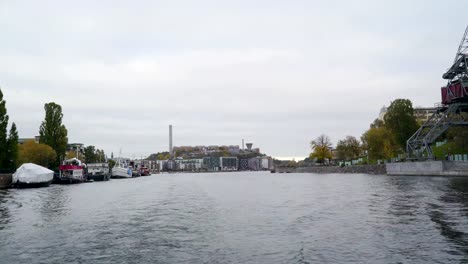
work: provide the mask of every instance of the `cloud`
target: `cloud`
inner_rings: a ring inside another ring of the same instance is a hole
[[[97,146],[115,154],[121,147],[125,153],[139,156],[167,149],[167,124],[175,125],[175,145],[224,144],[239,144],[242,138],[253,142],[264,151],[275,156],[307,156],[309,149],[308,141],[323,133],[328,134],[334,142],[348,135],[360,136],[377,116],[381,106],[397,98],[409,98],[417,105],[431,106],[440,99],[439,89],[444,83],[440,76],[451,62],[465,23],[462,11],[468,4],[453,1],[428,5],[424,2],[340,1],[317,2],[313,1],[229,1],[171,1],[86,1],[74,2],[52,1],[38,2],[4,1],[0,2],[0,32],[4,41],[0,42],[0,84],[5,95],[11,119],[17,123],[21,137],[35,136],[43,116],[43,103],[54,101],[62,105],[70,140]],[[445,18],[449,8],[452,15],[450,19]],[[456,4],[458,10],[450,9]]]

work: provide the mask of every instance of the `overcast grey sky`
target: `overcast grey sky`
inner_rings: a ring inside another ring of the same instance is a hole
[[[79,142],[117,153],[121,147],[125,156],[138,156],[168,149],[168,124],[174,124],[174,145],[240,144],[242,137],[272,156],[306,156],[309,152],[309,141],[323,133],[329,135],[334,143],[347,135],[360,136],[378,115],[380,108],[396,98],[409,98],[417,106],[431,106],[440,100],[440,88],[444,83],[440,75],[450,66],[467,23],[468,1],[274,1],[270,0],[250,1],[179,0],[163,1],[36,1],[0,0],[0,85],[7,103],[10,120],[16,122],[21,137],[31,137],[38,134],[39,126],[44,117],[43,104],[52,101],[62,105],[70,142]]]

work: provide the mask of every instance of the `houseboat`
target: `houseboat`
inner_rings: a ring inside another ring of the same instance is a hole
[[[86,165],[86,175],[88,180],[99,181],[105,181],[109,180],[111,176],[111,172],[108,163],[91,163]]]
[[[59,173],[56,179],[57,184],[58,183],[80,183],[85,181],[86,179],[84,171],[85,166],[80,160],[76,158],[71,158],[73,159],[64,160],[62,164],[59,168]]]

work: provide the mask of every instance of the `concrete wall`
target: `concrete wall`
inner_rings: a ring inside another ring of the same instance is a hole
[[[468,162],[456,161],[423,161],[421,162],[410,162],[388,163],[385,165],[373,165],[351,166],[340,167],[336,166],[323,166],[301,167],[277,167],[274,172],[281,173],[357,173],[379,175],[408,176],[468,176]]]
[[[411,162],[391,163],[387,163],[386,165],[387,175],[408,176],[468,176],[468,162],[454,161],[423,161],[421,162]]]
[[[322,166],[300,167],[277,167],[274,172],[281,173],[316,173],[320,174],[335,173],[363,174],[382,175],[386,174],[385,165],[363,165],[359,166],[347,166],[343,167],[337,166]]]
[[[12,182],[12,174],[0,174],[0,189],[2,188],[6,188],[10,186]]]

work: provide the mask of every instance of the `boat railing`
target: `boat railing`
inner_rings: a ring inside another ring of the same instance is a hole
[[[84,168],[82,166],[72,165],[62,165],[58,167],[60,168],[58,169],[63,170],[79,170]]]

